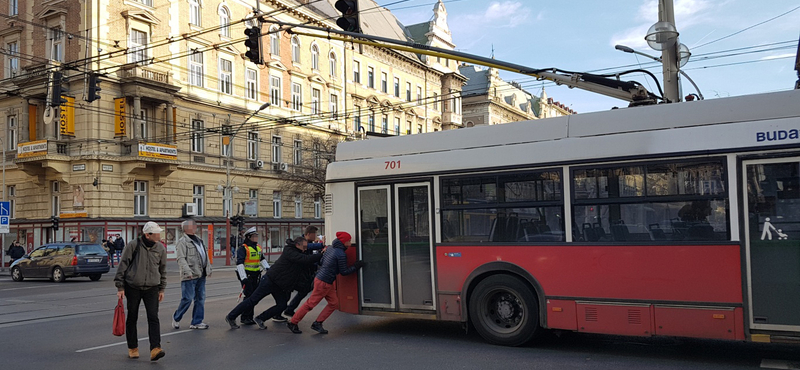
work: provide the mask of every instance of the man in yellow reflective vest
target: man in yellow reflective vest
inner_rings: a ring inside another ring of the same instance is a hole
[[[245,299],[251,295],[259,285],[261,274],[261,270],[269,269],[269,264],[263,255],[261,247],[257,244],[258,234],[255,227],[251,227],[245,233],[245,239],[243,245],[238,247],[236,255],[237,275],[243,286],[243,292]],[[241,313],[241,323],[244,325],[251,325],[255,324],[254,318],[254,310],[251,306],[250,308]],[[232,325],[229,321],[230,326],[235,326],[235,320]]]

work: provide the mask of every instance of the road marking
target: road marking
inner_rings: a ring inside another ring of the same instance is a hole
[[[83,349],[77,350],[74,352],[79,353],[100,349],[121,345],[127,344],[127,340],[123,342],[115,343],[94,347]],[[161,337],[184,333],[189,332],[194,330],[191,329],[185,330],[163,334],[161,334]],[[143,337],[138,339],[138,341],[148,340],[150,337]]]
[[[766,359],[762,359],[760,368],[775,369],[790,369],[788,370],[796,369],[800,369],[800,363],[795,362],[791,362],[783,360]]]
[[[0,291],[4,291],[21,290],[29,289],[44,288],[53,288],[52,284],[47,286],[32,286],[22,287],[12,288],[0,289]]]

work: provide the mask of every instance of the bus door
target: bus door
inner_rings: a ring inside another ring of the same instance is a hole
[[[748,294],[750,307],[750,327],[754,329],[800,332],[800,158],[743,161],[743,170],[746,198],[744,204]]]

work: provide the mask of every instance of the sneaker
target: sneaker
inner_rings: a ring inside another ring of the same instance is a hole
[[[172,326],[174,329],[178,329],[180,328],[180,324],[177,320],[176,322],[173,318],[172,325]]]
[[[263,330],[267,329],[263,320],[262,321],[259,317],[255,317],[253,320],[258,327]]]
[[[288,310],[288,309],[283,312],[283,315],[291,318],[296,313],[292,310]]]
[[[201,323],[194,325],[194,324],[189,326],[189,329],[197,329],[201,330],[208,329],[209,327],[209,325],[201,322]]]
[[[156,361],[161,358],[165,356],[165,352],[159,347],[155,348],[151,350],[151,355],[150,360],[152,361]]]
[[[252,319],[242,319],[241,321],[242,325],[254,325],[257,323]]]
[[[240,328],[239,325],[236,324],[236,320],[234,319],[230,319],[227,315],[225,318],[226,323],[228,323],[229,324],[231,329],[236,329]]]
[[[134,359],[140,358],[139,357],[139,353],[138,348],[128,349],[129,354],[129,358]]]
[[[294,324],[288,321],[287,326],[292,333],[297,334],[301,334],[302,332],[299,328],[297,324]]]
[[[327,334],[328,332],[327,330],[323,328],[322,322],[318,322],[316,321],[311,325],[311,329],[316,331],[320,333],[321,334]]]
[[[273,321],[280,322],[287,322],[288,320],[287,318],[279,314],[272,318]]]

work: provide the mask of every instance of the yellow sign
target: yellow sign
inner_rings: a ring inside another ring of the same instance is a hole
[[[61,135],[70,136],[75,136],[75,113],[74,108],[75,98],[73,97],[62,96],[62,98],[66,100],[66,102],[60,106],[60,113],[59,130]]]
[[[59,218],[63,219],[76,218],[84,218],[88,217],[88,213],[85,211],[64,211],[59,214]]]
[[[158,158],[163,159],[177,160],[177,146],[168,145],[152,143],[148,143],[144,144],[139,144],[139,156],[142,157]]]
[[[114,98],[115,112],[115,117],[114,121],[115,129],[115,137],[122,137],[126,136],[126,98],[122,97],[122,98]]]
[[[18,143],[18,151],[17,158],[23,158],[44,155],[48,154],[48,149],[47,140],[38,140],[40,141],[35,141],[23,143]]]

